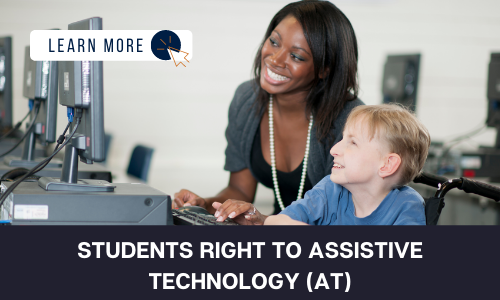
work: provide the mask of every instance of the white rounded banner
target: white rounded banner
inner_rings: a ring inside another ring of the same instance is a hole
[[[85,60],[92,61],[156,61],[161,60],[178,62],[191,60],[193,49],[192,33],[188,30],[33,30],[30,35],[30,58],[35,61],[81,61]]]

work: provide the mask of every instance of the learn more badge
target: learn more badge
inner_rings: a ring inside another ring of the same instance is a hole
[[[52,61],[156,61],[173,62],[176,67],[183,65],[184,67],[191,62],[193,54],[193,39],[191,31],[187,30],[36,30],[31,32],[30,39],[30,55],[32,60],[39,61],[47,60]]]

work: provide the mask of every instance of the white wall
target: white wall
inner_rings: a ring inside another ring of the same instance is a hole
[[[227,124],[227,110],[234,91],[238,84],[251,78],[251,69],[254,55],[272,16],[289,1],[267,1],[245,0],[124,1],[0,0],[0,36],[11,35],[14,41],[14,119],[19,120],[26,112],[26,102],[22,95],[23,54],[31,30],[57,28],[66,29],[69,23],[97,15],[103,18],[104,29],[135,29],[139,30],[186,29],[192,31],[194,42],[193,59],[186,68],[166,62],[104,62],[105,121],[106,131],[113,134],[109,163],[113,170],[125,170],[133,144],[143,143],[156,148],[150,178],[150,185],[171,194],[182,188],[188,188],[204,196],[213,195],[226,184],[229,175],[223,171],[225,142],[224,131]],[[382,70],[386,54],[422,52],[418,105],[418,116],[425,123],[434,139],[448,139],[484,123],[486,116],[486,78],[490,52],[500,50],[500,1],[490,0],[467,1],[463,0],[403,0],[353,1],[334,1],[350,20],[356,32],[359,45],[359,62],[360,98],[368,104],[380,103]],[[493,144],[494,136],[492,129],[463,145]],[[59,109],[58,129],[62,131],[66,123],[65,110]],[[259,190],[259,199],[271,199],[272,192]]]

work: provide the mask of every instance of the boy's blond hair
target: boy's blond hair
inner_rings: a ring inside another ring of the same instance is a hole
[[[400,172],[401,176],[398,186],[406,185],[410,182],[419,174],[423,167],[426,160],[430,143],[430,136],[424,125],[407,109],[397,104],[384,104],[380,105],[366,105],[358,106],[352,110],[346,121],[346,127],[354,121],[362,118],[363,123],[368,124],[368,132],[370,140],[376,135],[379,140],[383,140],[388,143],[390,152],[398,154],[401,158]]]

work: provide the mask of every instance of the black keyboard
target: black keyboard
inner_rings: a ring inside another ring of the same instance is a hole
[[[227,218],[224,222],[217,222],[215,216],[207,212],[204,208],[198,207],[189,207],[189,209],[172,209],[172,213],[174,225],[209,225],[226,226],[239,225],[231,219]]]

